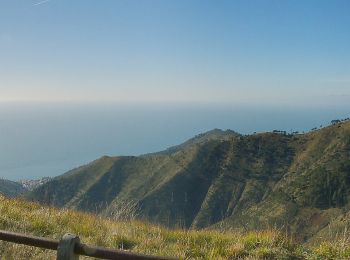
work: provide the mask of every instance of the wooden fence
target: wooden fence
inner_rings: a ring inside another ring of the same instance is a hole
[[[110,249],[92,246],[89,246],[80,242],[80,240],[78,236],[71,234],[67,234],[62,237],[60,241],[55,240],[41,237],[37,237],[29,235],[10,232],[0,230],[0,240],[20,244],[42,248],[44,249],[57,250],[57,260],[74,260],[79,259],[79,255],[87,256],[104,259],[133,260],[131,259],[140,260],[164,260],[177,259],[175,258],[161,257],[155,256],[151,256],[131,253],[126,251]]]

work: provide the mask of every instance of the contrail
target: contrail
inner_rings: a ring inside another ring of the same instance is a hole
[[[52,0],[45,0],[38,2],[32,5],[35,6],[39,5],[44,4],[51,1]]]

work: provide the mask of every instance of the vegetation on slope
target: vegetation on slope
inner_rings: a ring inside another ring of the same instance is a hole
[[[28,191],[19,183],[7,180],[1,179],[0,180],[0,194],[1,194],[8,197],[15,197],[19,196],[25,192]]]
[[[266,229],[272,226],[284,228],[298,239],[305,241],[315,236],[325,235],[321,231],[328,227],[331,222],[348,216],[350,208],[350,122],[337,122],[331,126],[305,134],[287,134],[283,132],[265,133],[243,136],[235,133],[216,130],[202,135],[168,152],[136,157],[105,157],[56,178],[30,193],[27,197],[45,204],[82,210],[106,215],[125,201],[132,201],[138,204],[140,211],[140,219],[162,224],[170,227],[215,228],[246,230]]]
[[[349,215],[350,203],[350,122],[338,123],[329,127],[303,135],[296,136],[294,141],[295,149],[295,155],[291,164],[288,170],[278,182],[273,187],[269,195],[260,202],[236,215],[225,220],[224,226],[236,226],[244,221],[245,226],[251,229],[259,228],[270,225],[287,226],[292,234],[297,235],[299,239],[305,240],[314,236],[314,239],[321,235],[320,231],[328,227],[334,220],[345,218]],[[349,227],[343,223],[342,229]],[[323,232],[322,236],[328,234]]]
[[[231,232],[183,230],[176,229],[170,230],[159,226],[155,226],[137,221],[111,221],[92,214],[82,213],[71,210],[60,210],[21,200],[8,199],[0,196],[0,229],[59,239],[65,233],[74,233],[80,236],[83,243],[147,254],[178,257],[182,259],[348,259],[350,255],[349,239],[344,237],[328,242],[324,241],[321,245],[307,247],[295,244],[282,232],[275,230],[269,230],[243,233]],[[44,250],[0,241],[0,259],[55,259],[55,251]]]
[[[179,145],[174,146],[167,149],[163,151],[156,153],[147,154],[144,156],[155,155],[169,155],[179,151],[192,147],[190,146],[199,145],[209,142],[207,141],[212,141],[216,140],[221,141],[226,140],[230,140],[237,137],[241,136],[240,134],[228,129],[228,130],[224,131],[220,129],[214,129],[210,131],[207,131],[209,132],[199,134],[192,138]]]

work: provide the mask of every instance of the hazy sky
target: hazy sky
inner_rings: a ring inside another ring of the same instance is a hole
[[[219,0],[185,0],[179,1],[153,0],[0,0],[0,100],[37,100],[41,101],[62,100],[85,101],[191,101],[273,103],[321,103],[328,102],[336,104],[350,101],[350,1],[323,0],[255,0]]]

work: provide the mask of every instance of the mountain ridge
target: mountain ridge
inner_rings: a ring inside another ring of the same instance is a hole
[[[230,129],[224,130],[216,128],[215,129],[199,134],[193,137],[178,145],[173,146],[159,152],[145,154],[142,156],[157,155],[168,155],[176,152],[190,147],[190,146],[198,144],[199,145],[208,141],[213,140],[228,140],[232,138],[236,138],[242,135]]]
[[[214,131],[219,137],[207,138],[205,133],[169,151],[141,156],[103,157],[87,165],[71,171],[54,179],[26,195],[27,198],[58,207],[65,207],[107,215],[115,208],[128,201],[134,201],[139,207],[139,218],[169,226],[176,226],[199,229],[204,228],[257,229],[270,226],[283,227],[303,241],[313,238],[334,220],[349,212],[350,190],[350,121],[336,123],[330,126],[304,134],[289,134],[281,132],[271,132],[248,135],[241,135],[234,132]]]

